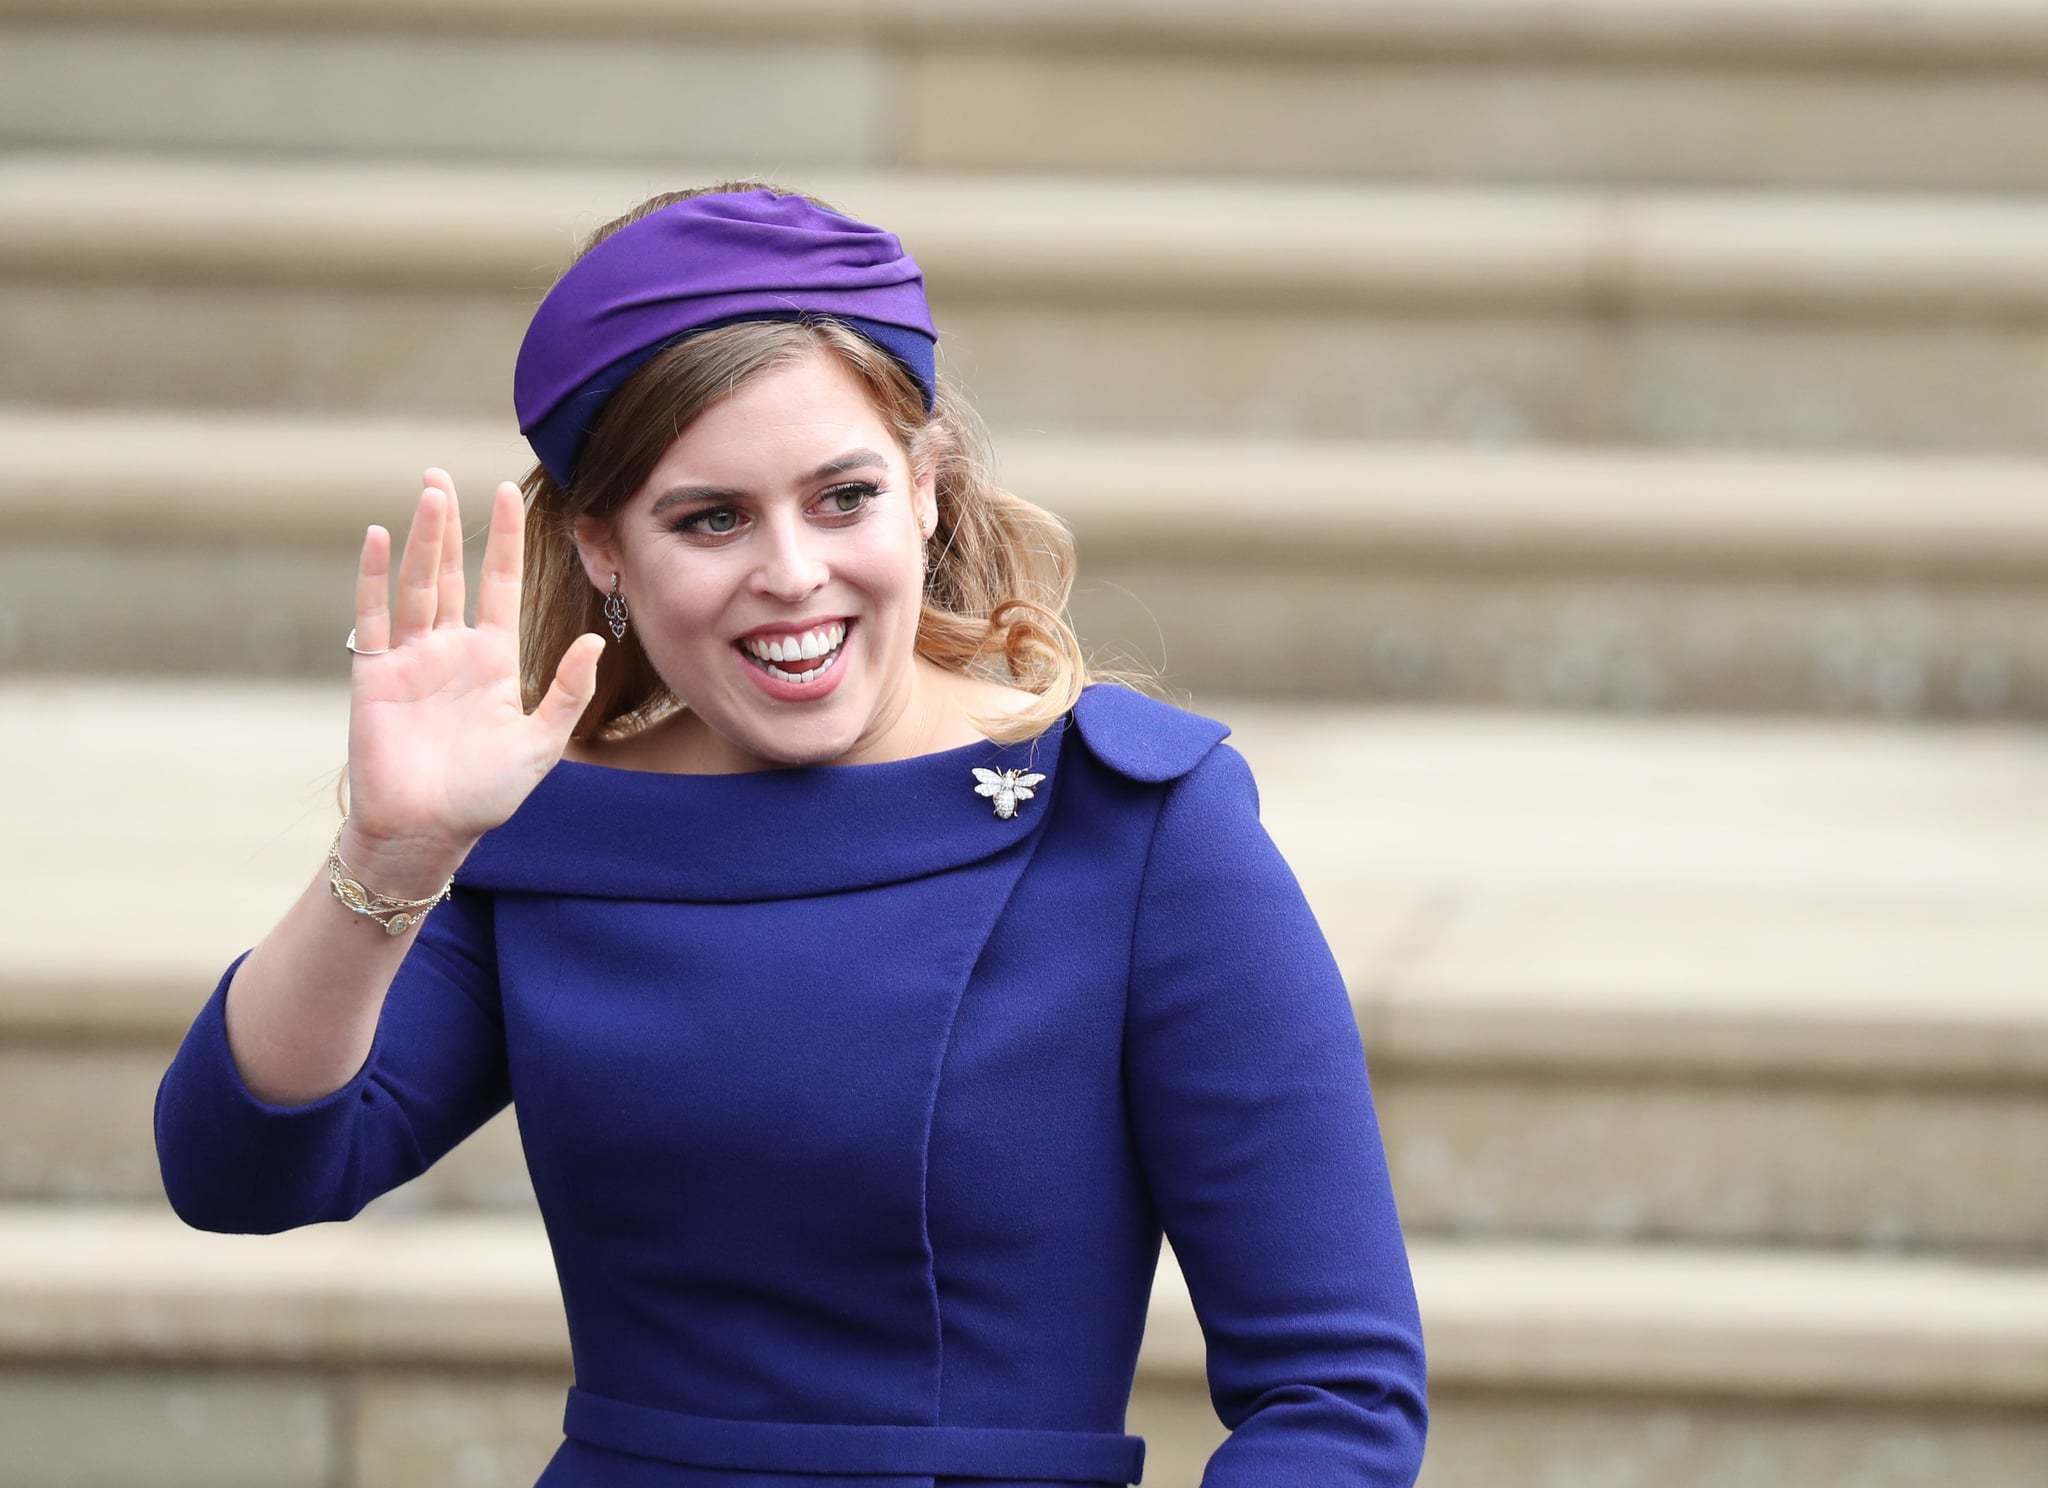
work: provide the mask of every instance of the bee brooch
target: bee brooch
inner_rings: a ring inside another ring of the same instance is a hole
[[[993,799],[995,815],[1004,820],[1014,818],[1019,802],[1034,797],[1034,788],[1046,778],[1042,773],[1021,773],[1014,770],[999,772],[977,766],[973,771],[978,783],[975,788],[977,794]]]

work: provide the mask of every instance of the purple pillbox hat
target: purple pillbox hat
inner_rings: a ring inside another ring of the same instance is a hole
[[[517,357],[513,390],[520,428],[557,484],[567,488],[591,426],[611,394],[640,366],[689,332],[744,321],[827,316],[864,335],[902,363],[922,388],[929,411],[935,396],[935,339],[919,268],[892,233],[819,208],[802,198],[757,190],[699,196],[663,208],[607,237],[566,272],[538,307]]]

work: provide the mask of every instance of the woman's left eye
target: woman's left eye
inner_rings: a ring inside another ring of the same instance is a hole
[[[829,515],[849,515],[858,511],[879,494],[878,488],[870,483],[858,482],[835,487],[825,492],[821,498],[821,505]]]

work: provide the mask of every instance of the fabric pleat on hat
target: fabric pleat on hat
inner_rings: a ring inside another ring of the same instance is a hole
[[[927,408],[935,401],[935,336],[919,267],[893,234],[794,196],[759,190],[701,195],[660,209],[614,233],[577,261],[544,298],[526,332],[515,367],[514,398],[521,429],[555,480],[566,487],[594,420],[613,392],[644,363],[688,333],[744,321],[826,317],[843,322],[901,362],[924,390]]]

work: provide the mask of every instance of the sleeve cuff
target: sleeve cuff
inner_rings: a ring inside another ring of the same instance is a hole
[[[247,952],[233,961],[194,1021],[158,1088],[154,1116],[157,1151],[166,1193],[176,1213],[197,1228],[245,1233],[267,1233],[320,1219],[349,1217],[346,1193],[352,1139],[381,1042],[381,1031],[362,1067],[345,1085],[309,1103],[286,1106],[261,1099],[246,1087],[228,1045],[224,1013],[227,987]]]

